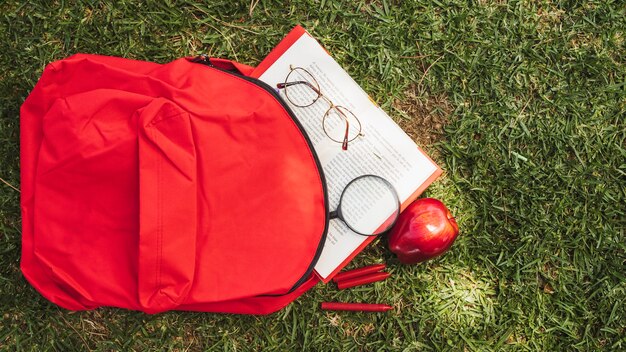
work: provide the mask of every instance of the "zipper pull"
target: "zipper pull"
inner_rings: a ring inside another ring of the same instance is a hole
[[[210,59],[208,55],[206,54],[201,54],[192,59],[192,62],[196,63],[200,63],[211,67],[215,67],[214,66],[210,61]]]

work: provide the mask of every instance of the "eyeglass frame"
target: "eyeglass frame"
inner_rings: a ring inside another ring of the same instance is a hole
[[[322,120],[322,127],[327,137],[333,141],[342,144],[342,150],[347,150],[348,146],[348,143],[353,141],[359,137],[364,135],[362,132],[362,124],[358,117],[349,109],[343,106],[334,104],[333,101],[322,93],[317,80],[314,75],[303,67],[294,67],[290,65],[290,72],[286,75],[285,82],[276,84],[277,89],[284,89],[287,100],[297,107],[303,108],[311,106],[321,98],[327,102],[330,106],[325,113]],[[326,129],[325,121],[328,115],[333,109],[337,110],[344,119],[346,123],[346,127],[343,140],[341,141],[337,140],[330,136],[330,135]],[[301,105],[294,102],[289,98],[286,88],[297,84],[304,84],[315,92],[317,96],[309,105]],[[288,77],[298,68],[306,73],[315,81],[316,87],[310,82],[306,80],[301,81],[287,82]],[[358,124],[358,132],[356,136],[351,139],[348,139],[350,126],[348,118],[341,109],[345,110],[353,116]]]

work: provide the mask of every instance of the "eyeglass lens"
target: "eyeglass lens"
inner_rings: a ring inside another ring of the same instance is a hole
[[[306,70],[299,68],[294,68],[287,76],[284,87],[286,98],[294,105],[300,107],[306,107],[312,105],[320,96],[320,90],[319,85],[315,78]]]
[[[358,137],[361,130],[360,122],[351,111],[341,106],[332,106],[326,113],[323,119],[323,128],[328,137],[334,141],[340,143],[344,140],[346,127],[346,120],[348,124],[348,141],[351,141]]]

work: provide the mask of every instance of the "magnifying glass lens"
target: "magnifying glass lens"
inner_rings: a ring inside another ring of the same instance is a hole
[[[347,186],[342,195],[340,202],[340,212],[345,223],[354,231],[360,234],[367,235],[377,235],[386,231],[393,226],[400,212],[400,206],[398,197],[396,192],[392,185],[387,181],[380,177],[372,175],[368,175],[356,179]]]

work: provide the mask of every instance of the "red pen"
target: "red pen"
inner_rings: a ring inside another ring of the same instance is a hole
[[[375,282],[384,280],[390,276],[390,273],[386,272],[379,272],[375,273],[357,277],[350,279],[339,281],[337,284],[338,289],[341,290],[353,287],[367,284]]]
[[[372,273],[378,272],[386,268],[385,264],[374,264],[359,268],[342,272],[336,275],[333,279],[334,282],[337,283],[341,281],[361,276]]]
[[[374,312],[384,312],[393,309],[393,307],[389,305],[381,304],[355,303],[329,302],[321,302],[321,310],[349,311]]]

